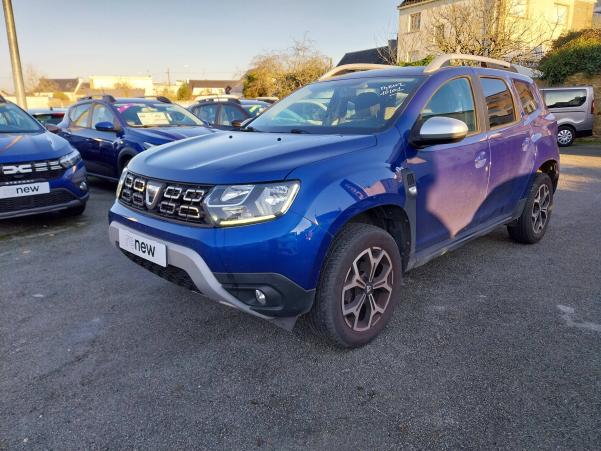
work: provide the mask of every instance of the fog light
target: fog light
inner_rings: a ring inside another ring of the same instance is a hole
[[[84,181],[85,182],[81,182],[79,186],[80,190],[85,191],[87,191],[88,187],[86,182]]]
[[[264,293],[260,290],[256,289],[258,290],[255,290],[255,295],[256,299],[259,304],[264,305],[266,304],[266,297]]]

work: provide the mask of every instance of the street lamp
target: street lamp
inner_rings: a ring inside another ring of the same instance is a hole
[[[11,0],[3,0],[3,7],[6,24],[8,43],[12,67],[13,80],[16,94],[17,102],[19,106],[26,109],[27,107],[23,78],[18,46],[16,31],[14,21],[14,17]]]

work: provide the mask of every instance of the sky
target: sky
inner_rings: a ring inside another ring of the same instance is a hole
[[[295,40],[308,36],[319,50],[337,63],[344,53],[384,45],[387,39],[396,34],[398,0],[225,0],[215,1],[193,0],[55,0],[12,0],[23,70],[31,65],[39,74],[52,78],[86,77],[92,75],[152,75],[155,81],[166,81],[170,69],[171,79],[226,79],[238,77],[248,68],[253,56],[270,51],[288,49]],[[13,91],[4,17],[0,9],[0,87]]]

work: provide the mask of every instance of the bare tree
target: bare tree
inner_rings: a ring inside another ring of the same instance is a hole
[[[387,45],[377,48],[377,52],[379,57],[383,62],[384,64],[393,65],[397,65],[397,40],[388,40]]]
[[[25,69],[25,75],[24,77],[25,89],[28,95],[40,90],[38,90],[39,80],[43,77],[32,64],[28,64]]]
[[[430,43],[427,47],[430,53],[465,53],[504,59],[517,62],[531,61],[540,58],[542,49],[551,42],[559,26],[560,18],[551,22],[543,17],[526,17],[526,3],[522,0],[462,0],[449,3],[429,11],[429,19],[425,25],[426,39]]]

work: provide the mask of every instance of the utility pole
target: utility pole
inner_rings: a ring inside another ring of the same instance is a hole
[[[7,35],[12,68],[13,80],[18,105],[26,109],[27,107],[24,85],[17,38],[12,5],[12,0],[3,0],[3,7],[6,25]]]

